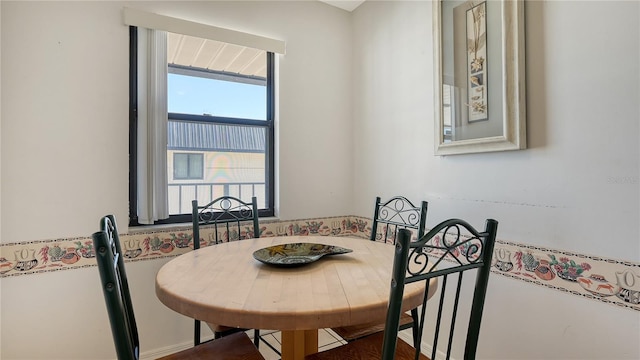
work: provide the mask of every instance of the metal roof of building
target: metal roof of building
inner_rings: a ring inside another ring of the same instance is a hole
[[[234,152],[265,152],[265,147],[266,135],[265,128],[252,126],[227,125],[221,124],[200,123],[183,121],[169,121],[168,126],[168,150],[175,150],[217,151]]]

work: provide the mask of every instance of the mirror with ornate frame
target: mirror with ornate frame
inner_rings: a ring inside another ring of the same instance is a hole
[[[482,1],[466,0],[438,0],[433,2],[434,49],[435,119],[436,126],[435,155],[444,155],[525,149],[526,145],[526,122],[524,31],[524,0],[488,0]]]

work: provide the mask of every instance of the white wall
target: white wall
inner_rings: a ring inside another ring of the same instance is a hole
[[[498,235],[500,239],[638,262],[640,258],[639,203],[639,147],[640,11],[638,2],[526,1],[527,58],[527,125],[529,149],[522,151],[439,157],[434,156],[432,26],[431,2],[364,2],[354,13],[354,86],[357,96],[354,100],[354,203],[356,215],[370,215],[373,198],[378,195],[385,197],[400,193],[417,200],[429,200],[428,226],[432,226],[446,218],[462,217],[481,227],[487,217],[500,220]],[[640,359],[640,313],[498,276],[491,277],[478,357],[499,359]]]
[[[87,236],[97,229],[99,217],[113,212],[119,220],[121,232],[127,232],[128,192],[128,29],[122,24],[122,2],[43,2],[1,1],[2,62],[1,203],[1,243]],[[351,62],[349,13],[317,2],[181,2],[133,2],[126,5],[159,13],[285,40],[287,44],[287,54],[279,58],[278,171],[279,196],[277,210],[281,218],[291,219],[351,213],[351,158],[349,154],[351,134]],[[2,278],[2,359],[88,359],[113,358],[114,352],[96,268]],[[127,267],[140,328],[143,351],[191,341],[192,322],[161,305],[154,296],[153,281],[161,260],[130,263]],[[13,254],[2,254],[12,260]]]
[[[2,48],[1,45],[2,41],[1,40],[2,8],[0,5],[0,69],[2,64],[1,59]],[[0,102],[0,150],[2,145],[1,138],[2,121],[1,100]],[[0,309],[2,308],[2,278],[0,278]],[[2,335],[0,332],[0,358],[2,358]],[[0,235],[1,233],[1,227],[2,229],[1,222],[2,224],[1,207],[0,209]],[[1,155],[0,157],[0,180],[1,178],[2,171],[1,160]],[[0,324],[2,323],[2,314],[0,310]],[[0,190],[0,205],[2,202],[2,195]],[[0,70],[0,85],[2,81],[2,75]],[[2,97],[1,85],[0,87],[0,100]],[[1,236],[0,237],[0,243],[2,243]]]
[[[528,151],[443,157],[433,157],[433,86],[430,2],[371,2],[365,2],[353,15],[315,2],[135,2],[130,5],[165,14],[287,40],[287,54],[280,59],[278,140],[279,214],[283,219],[352,214],[370,216],[374,197],[400,193],[430,202],[428,225],[458,215],[480,225],[488,215],[499,219],[502,239],[633,261],[640,260],[639,237],[638,142],[639,15],[638,2],[527,2]],[[128,31],[121,23],[122,3],[102,2],[0,2],[1,63],[1,243],[90,235],[102,214],[115,213],[126,232],[128,177],[127,149]],[[493,275],[490,286],[479,352],[483,358],[522,359],[623,359],[640,358],[638,343],[640,318],[635,312]],[[2,359],[112,359],[114,352],[95,267],[85,269],[2,278],[1,304]],[[192,322],[163,307],[154,296],[152,277],[165,260],[129,262],[128,269],[144,349],[156,349],[190,339]]]

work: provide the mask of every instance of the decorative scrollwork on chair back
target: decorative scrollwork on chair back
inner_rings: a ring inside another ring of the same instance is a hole
[[[481,263],[483,258],[484,244],[484,240],[488,234],[477,232],[473,227],[463,220],[455,219],[451,219],[440,224],[431,230],[421,238],[411,244],[411,247],[408,260],[408,273],[412,275],[418,275],[431,272],[438,268],[443,261],[453,262],[455,266]]]
[[[384,222],[410,226],[416,228],[420,222],[420,209],[415,207],[409,200],[404,197],[399,196],[393,198],[385,203],[380,205],[379,209],[378,220]]]
[[[253,208],[251,203],[246,203],[235,197],[226,196],[214,200],[208,204],[200,207],[199,218],[200,223],[204,225],[210,223],[217,222],[221,220],[230,220],[234,221],[241,220],[252,220],[253,216]]]
[[[373,222],[371,232],[371,240],[395,243],[397,235],[398,229],[409,229],[419,238],[424,232],[424,227],[426,222],[427,202],[423,200],[419,206],[415,206],[411,201],[402,196],[396,196],[383,203],[379,197],[376,198],[375,208]]]

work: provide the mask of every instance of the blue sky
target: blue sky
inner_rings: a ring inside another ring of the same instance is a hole
[[[217,116],[266,120],[266,87],[262,86],[225,81],[214,80],[205,78],[172,74],[168,74],[168,111],[177,113],[198,114],[209,114]]]

